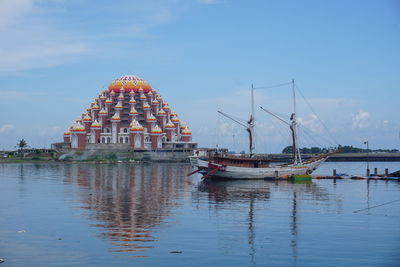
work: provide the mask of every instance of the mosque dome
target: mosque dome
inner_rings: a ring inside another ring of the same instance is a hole
[[[162,129],[157,125],[156,125],[152,127],[151,132],[152,133],[157,134],[161,134],[162,133]]]
[[[138,131],[143,131],[144,129],[142,125],[138,122],[136,120],[132,121],[132,122],[130,126],[130,130],[133,132]]]
[[[184,128],[181,132],[181,134],[187,135],[191,135],[191,133],[190,129],[186,127],[187,128]]]
[[[73,131],[76,132],[83,132],[85,131],[85,127],[83,126],[78,122],[74,125]]]
[[[91,128],[101,128],[101,127],[100,123],[96,120],[91,124]]]
[[[177,141],[180,145],[183,143],[185,149],[194,147],[190,130],[174,111],[173,113],[166,100],[144,80],[136,76],[129,75],[114,79],[106,89],[101,91],[93,100],[85,111],[64,134],[64,143],[70,143],[71,148],[85,149],[89,143],[92,144],[90,149],[102,149],[106,148],[112,150],[116,148],[105,144],[120,144],[130,149],[146,150],[150,149],[169,148],[173,146]],[[99,146],[95,145],[100,143],[104,145]]]
[[[171,121],[172,120],[169,120],[165,127],[168,128],[172,129],[176,127],[175,126]]]
[[[108,86],[108,90],[110,91],[114,91],[115,93],[119,93],[121,88],[124,88],[125,93],[126,92],[132,92],[130,91],[138,92],[140,88],[142,88],[144,93],[148,93],[152,89],[150,85],[143,79],[133,75],[126,75],[116,79]]]

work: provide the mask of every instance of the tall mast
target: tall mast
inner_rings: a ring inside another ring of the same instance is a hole
[[[300,149],[298,146],[297,129],[296,110],[296,102],[295,87],[294,80],[292,80],[293,101],[293,113],[291,117],[292,123],[291,128],[292,132],[293,146],[294,164],[298,164],[296,163],[302,164],[301,154],[300,153]]]
[[[255,118],[254,117],[254,87],[252,83],[251,85],[251,117]]]
[[[252,83],[251,85],[251,113],[250,118],[248,122],[249,141],[250,145],[249,143],[250,157],[254,156],[253,155],[254,145],[254,123],[254,87]]]

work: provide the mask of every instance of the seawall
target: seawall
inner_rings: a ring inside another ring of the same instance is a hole
[[[400,161],[400,153],[339,153],[333,155],[329,157],[327,161],[335,162],[358,161]],[[274,162],[290,162],[292,159],[292,154],[264,154],[264,156],[268,156]],[[313,157],[318,156],[318,154],[302,154],[302,159],[309,159]]]

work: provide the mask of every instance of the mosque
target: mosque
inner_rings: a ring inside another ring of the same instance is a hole
[[[123,148],[136,151],[179,149],[191,150],[197,147],[197,143],[192,142],[192,134],[185,122],[181,121],[176,113],[172,111],[168,104],[157,91],[152,88],[146,81],[136,76],[131,75],[127,75],[116,79],[103,91],[94,100],[81,116],[64,133],[64,144],[73,149],[88,149]]]

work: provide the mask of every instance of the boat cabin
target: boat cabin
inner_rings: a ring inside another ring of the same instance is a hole
[[[269,159],[253,158],[240,156],[226,155],[215,155],[209,158],[214,163],[229,166],[241,167],[254,168],[264,168],[268,167],[271,161]]]

